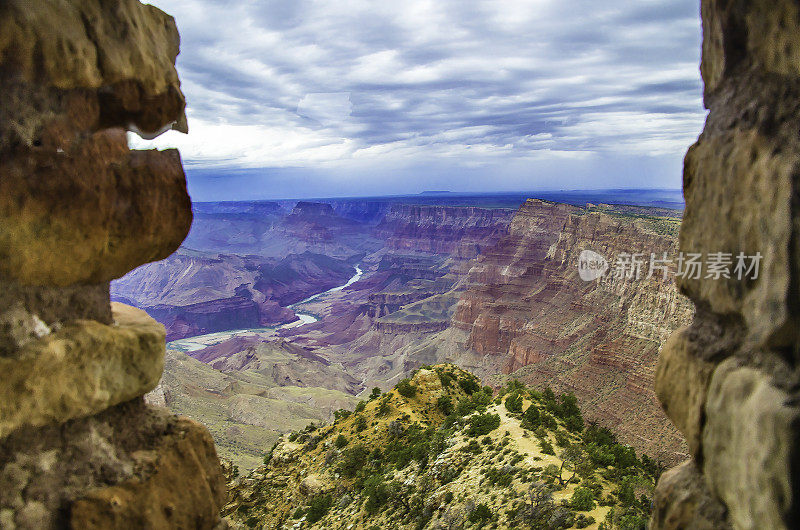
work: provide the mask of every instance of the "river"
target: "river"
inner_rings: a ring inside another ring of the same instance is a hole
[[[297,306],[309,303],[327,294],[340,291],[358,281],[363,274],[359,263],[355,267],[355,274],[344,284],[313,295],[299,302],[288,306],[298,316],[299,320],[286,324],[274,327],[249,328],[216,332],[176,340],[166,343],[169,349],[177,350],[185,353],[202,349],[208,346],[218,344],[236,336],[245,335],[252,335],[271,334],[278,330],[290,328],[315,322],[319,319],[312,313],[296,310]]]

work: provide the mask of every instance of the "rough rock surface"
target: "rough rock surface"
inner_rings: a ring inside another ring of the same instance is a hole
[[[114,129],[92,133],[88,138],[74,140],[69,146],[51,148],[35,147],[0,166],[0,275],[28,285],[59,285],[107,282],[146,262],[164,258],[175,250],[188,232],[191,221],[190,203],[179,156],[176,150],[129,152],[124,130]]]
[[[179,418],[174,426],[174,430],[152,454],[154,472],[146,478],[135,478],[116,485],[95,490],[71,505],[70,526],[77,529],[138,528],[212,528],[219,519],[219,511],[226,498],[224,479],[220,472],[213,441],[207,430],[199,424],[185,418]]]
[[[690,528],[694,530],[721,530],[732,528],[725,522],[725,508],[709,492],[699,472],[693,462],[688,461],[663,473],[660,479],[660,486],[654,499],[652,526],[673,530],[686,529]]]
[[[186,132],[184,102],[174,64],[180,42],[173,19],[158,9],[135,0],[68,0],[41,2],[10,0],[0,3],[0,372],[0,528],[16,529],[87,528],[212,528],[219,520],[218,513],[225,496],[221,469],[207,429],[145,404],[140,397],[158,384],[164,361],[164,328],[140,310],[109,303],[109,281],[144,263],[166,257],[180,245],[193,219],[182,166],[177,150],[131,152],[127,147],[126,129],[150,138],[172,127]]]
[[[797,464],[800,459],[800,412],[796,364],[800,355],[800,225],[800,82],[800,6],[791,0],[741,2],[703,0],[702,11],[704,37],[701,70],[705,84],[704,100],[709,113],[704,131],[686,155],[684,171],[685,214],[680,236],[681,251],[703,253],[729,253],[735,262],[738,254],[761,255],[759,274],[716,279],[704,275],[681,281],[680,288],[699,307],[691,326],[665,348],[656,386],[671,419],[697,447],[692,451],[707,487],[726,507],[727,515],[717,514],[715,521],[720,528],[729,522],[736,528],[795,528],[800,517],[800,477]],[[659,516],[653,519],[653,528],[693,527],[689,511],[678,517],[671,524]],[[671,474],[665,474],[658,487],[667,499]],[[679,499],[668,500],[664,509],[679,513]]]
[[[109,409],[97,415],[39,428],[23,428],[0,441],[0,513],[4,513],[3,528],[37,529],[67,526],[71,503],[91,491],[97,495],[118,482],[139,481],[144,489],[156,489],[164,474],[179,472],[186,461],[183,478],[172,476],[173,484],[195,492],[210,491],[205,499],[195,496],[196,508],[178,503],[173,511],[178,518],[202,510],[218,509],[222,500],[220,493],[221,472],[214,469],[216,458],[205,429],[187,420],[175,417],[165,410],[144,405],[140,398]],[[143,519],[140,514],[107,528],[152,528],[160,526],[136,524]],[[94,517],[93,512],[85,503],[80,511],[86,517]],[[167,496],[163,487],[160,494]],[[192,528],[203,526],[185,525]]]
[[[399,204],[395,204],[376,228],[376,232],[387,241],[387,248],[394,250],[418,251],[430,253],[449,254],[462,259],[470,259],[478,255],[482,249],[492,244],[504,234],[513,214],[513,210],[503,209],[491,209],[472,207],[457,207]]]
[[[0,149],[6,153],[0,171],[0,276],[23,284],[60,286],[108,281],[141,264],[168,256],[183,240],[191,222],[190,206],[179,156],[176,151],[129,152],[123,129],[135,130],[149,137],[177,123],[185,125],[183,98],[174,65],[179,40],[173,19],[152,6],[144,6],[135,0],[126,0],[110,6],[97,1],[45,3],[32,10],[29,1],[6,1],[0,9],[0,83]]]
[[[67,420],[99,412],[109,407],[142,395],[155,387],[161,376],[165,348],[163,327],[141,310],[119,304],[113,304],[114,325],[107,325],[89,320],[78,321],[23,347],[12,357],[0,358],[0,370],[3,374],[0,384],[0,438],[23,425],[39,426],[54,422],[61,423]]]
[[[691,350],[692,342],[687,336],[686,328],[675,332],[664,346],[658,360],[655,378],[655,390],[667,415],[685,436],[691,455],[697,458],[701,447],[702,425],[704,420],[707,389],[714,365],[701,359]]]
[[[678,292],[670,278],[648,277],[645,268],[640,279],[606,277],[587,283],[580,279],[577,266],[580,252],[587,249],[603,254],[612,266],[617,255],[636,252],[674,255],[677,242],[674,235],[659,233],[613,213],[530,199],[518,210],[505,237],[483,253],[469,272],[467,289],[461,296],[452,325],[468,334],[467,346],[483,357],[483,369],[464,364],[486,376],[499,369],[529,383],[548,384],[562,391],[573,391],[583,405],[584,416],[612,427],[625,442],[665,462],[677,463],[687,456],[680,434],[671,426],[661,410],[652,389],[657,353],[672,331],[689,322],[692,307]],[[678,219],[662,221],[668,226],[678,223]]]

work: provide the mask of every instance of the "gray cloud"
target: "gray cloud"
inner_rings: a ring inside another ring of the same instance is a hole
[[[520,175],[506,178],[508,186],[523,180],[546,188],[550,182],[530,175],[562,166],[583,173],[574,179],[598,177],[612,187],[620,183],[602,172],[634,160],[672,167],[699,132],[704,116],[698,70],[700,31],[697,1],[636,1],[540,0],[509,2],[449,0],[390,3],[373,1],[313,2],[302,0],[251,2],[208,0],[159,0],[152,3],[175,16],[183,39],[178,64],[187,97],[191,134],[184,139],[170,133],[155,141],[157,145],[178,145],[193,176],[246,168],[249,179],[262,167],[265,185],[280,168],[306,168],[322,182],[324,175],[401,175],[395,168],[404,167],[440,176],[463,167],[516,168]],[[340,99],[313,94],[348,94],[352,112],[320,109],[321,104],[343,105]],[[641,185],[679,185],[676,173]],[[315,120],[302,110],[313,101]]]

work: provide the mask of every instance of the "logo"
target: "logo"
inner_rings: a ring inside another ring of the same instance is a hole
[[[592,281],[604,275],[609,268],[609,265],[607,261],[602,255],[590,250],[584,250],[579,254],[578,265],[578,270],[580,278],[584,281]]]

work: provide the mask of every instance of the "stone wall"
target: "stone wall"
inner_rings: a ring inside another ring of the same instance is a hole
[[[679,242],[683,252],[763,254],[759,276],[756,280],[710,279],[683,280],[679,288],[696,303],[697,311],[692,325],[673,334],[661,353],[656,376],[656,391],[669,418],[685,434],[693,460],[662,475],[657,489],[653,528],[787,528],[800,526],[800,447],[797,440],[800,433],[800,375],[797,368],[800,357],[800,52],[800,4],[795,0],[702,0],[703,54],[701,70],[705,86],[705,106],[710,110],[703,133],[686,155],[684,173],[685,214]]]
[[[141,264],[168,256],[181,244],[191,224],[191,205],[179,155],[176,151],[129,151],[126,129],[150,138],[170,128],[186,131],[183,97],[174,64],[180,42],[173,18],[136,0],[103,1],[99,0],[5,0],[0,6],[0,374],[0,528],[212,528],[219,524],[219,509],[225,498],[224,482],[211,437],[203,426],[144,404],[141,396],[158,385],[164,362],[164,329],[142,311],[109,301],[109,282]]]

